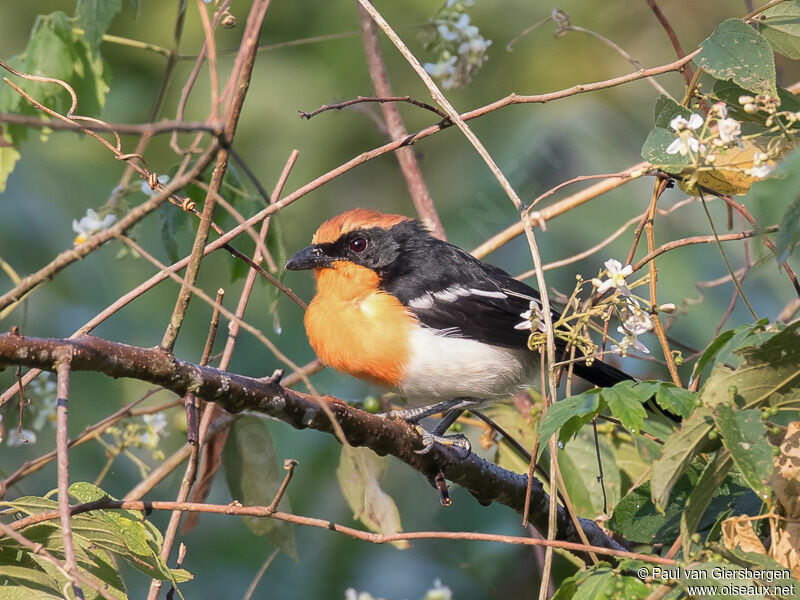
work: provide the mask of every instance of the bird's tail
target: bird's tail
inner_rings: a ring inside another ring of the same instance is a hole
[[[599,387],[610,387],[619,382],[629,380],[634,380],[634,378],[626,373],[610,365],[599,360],[594,360],[590,366],[582,362],[575,362],[573,368],[574,374],[583,379]]]

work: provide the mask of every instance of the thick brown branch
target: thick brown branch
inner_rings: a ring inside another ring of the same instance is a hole
[[[180,361],[162,350],[136,347],[88,336],[73,340],[33,338],[12,334],[0,335],[0,366],[20,365],[52,370],[67,348],[71,349],[71,371],[97,371],[113,377],[129,377],[159,385],[181,396],[191,391],[207,401],[215,402],[230,412],[252,410],[268,414],[298,429],[310,428],[333,434],[333,425],[320,404],[324,401],[351,445],[368,447],[380,455],[392,454],[424,475],[432,477],[440,470],[452,481],[467,489],[483,504],[498,502],[522,513],[528,477],[501,468],[473,454],[462,461],[447,448],[437,447],[427,455],[414,452],[422,446],[420,434],[405,421],[390,420],[362,411],[332,397],[317,398],[287,389],[274,379],[256,379]],[[542,530],[546,529],[549,498],[538,479],[532,482],[531,516],[533,525]],[[621,546],[609,538],[590,520],[581,518],[581,525],[591,545],[622,550]],[[566,511],[558,506],[558,540],[579,543],[580,539]]]

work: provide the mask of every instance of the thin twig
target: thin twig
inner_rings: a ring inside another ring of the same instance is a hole
[[[99,500],[99,501],[73,506],[72,515],[95,510],[112,510],[116,509],[145,511],[158,510],[176,510],[228,515],[246,516],[277,519],[298,525],[330,530],[360,540],[378,544],[385,544],[403,540],[443,539],[450,540],[483,541],[519,545],[554,547],[579,552],[592,552],[603,555],[634,559],[656,564],[675,565],[675,561],[657,556],[631,552],[613,548],[608,548],[558,540],[546,540],[515,536],[474,532],[451,532],[443,531],[421,532],[407,532],[395,534],[381,534],[368,532],[345,526],[326,520],[277,511],[273,512],[266,506],[244,506],[234,503],[223,505],[162,501]],[[42,512],[20,520],[14,523],[15,528],[21,528],[56,518],[56,513]]]
[[[67,408],[69,393],[70,369],[70,349],[66,348],[61,359],[57,365],[57,426],[56,424],[58,465],[57,473],[58,489],[58,510],[62,537],[64,546],[65,566],[66,571],[75,577],[78,569],[75,553],[72,530],[69,499],[68,427]],[[77,598],[83,599],[83,592],[78,584],[73,581],[73,591]]]
[[[357,96],[356,98],[336,103],[322,105],[321,107],[309,112],[298,110],[298,113],[301,118],[308,120],[324,112],[334,110],[339,110],[351,106],[366,103],[390,103],[405,102],[432,112],[444,119],[448,119],[447,115],[440,109],[430,104],[420,101],[414,99],[409,96],[379,96],[375,97]]]

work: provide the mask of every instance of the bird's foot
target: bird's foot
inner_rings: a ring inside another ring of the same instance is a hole
[[[380,415],[386,418],[400,420],[404,420],[410,423],[415,424],[421,420],[430,416],[458,408],[466,408],[476,403],[475,399],[461,398],[457,398],[426,406],[413,407],[397,410],[391,410]]]
[[[456,450],[461,460],[465,459],[471,452],[471,445],[467,437],[462,434],[444,435],[428,432],[417,424],[416,429],[422,437],[423,448],[414,452],[420,454],[426,454],[430,452],[437,443],[449,448]]]

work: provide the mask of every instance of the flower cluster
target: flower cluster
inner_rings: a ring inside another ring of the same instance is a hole
[[[73,220],[72,225],[72,229],[77,235],[74,239],[74,244],[77,245],[84,243],[91,237],[109,228],[115,222],[116,218],[113,214],[106,214],[102,219],[94,209],[88,209],[86,215],[79,220]]]
[[[621,341],[611,346],[611,351],[617,354],[626,355],[629,348],[633,348],[649,355],[649,350],[642,342],[638,340],[638,336],[643,334],[653,329],[653,323],[651,318],[647,312],[643,310],[638,300],[631,296],[625,299],[625,303],[620,310],[621,314],[622,325],[616,329],[623,337]]]
[[[483,38],[476,26],[471,24],[470,16],[464,10],[473,4],[472,0],[448,0],[446,4],[437,14],[424,34],[423,44],[426,50],[438,53],[438,60],[434,63],[425,63],[423,66],[430,75],[438,80],[444,89],[464,86],[470,81],[472,76],[483,64],[487,59],[487,51],[492,42]]]

